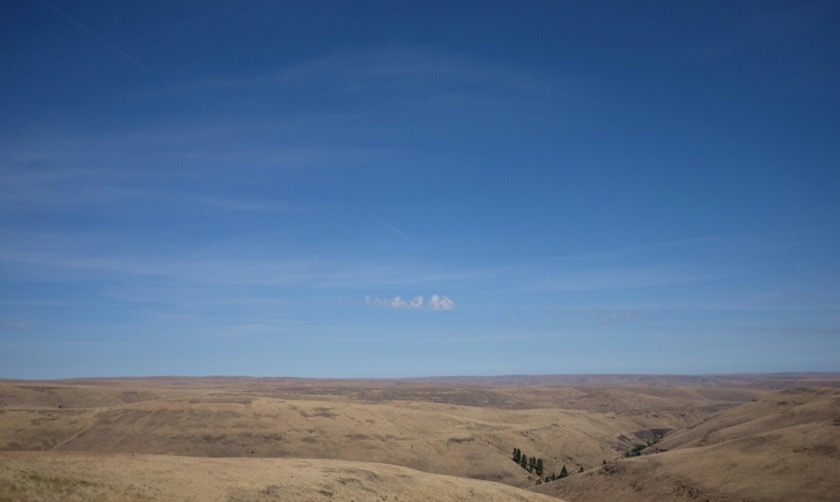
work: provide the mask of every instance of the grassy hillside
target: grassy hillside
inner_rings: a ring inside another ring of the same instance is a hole
[[[559,471],[562,465],[592,467],[620,455],[652,428],[672,428],[700,420],[702,412],[680,411],[660,411],[653,413],[592,412],[546,408],[510,410],[417,402],[362,403],[358,402],[205,396],[177,398],[90,408],[31,408],[7,409],[0,413],[0,449],[160,454],[212,457],[273,457],[328,458],[391,463],[436,473],[499,481],[520,487],[534,484],[528,473],[509,460],[514,446],[545,460],[547,472]]]
[[[834,501],[840,491],[840,403],[840,391],[833,389],[794,389],[769,396],[720,413],[698,425],[675,431],[640,457],[623,459],[584,473],[537,487],[535,491],[581,502],[609,500],[641,501],[654,500],[763,501]]]
[[[2,452],[0,456],[0,501],[7,502],[142,501],[156,500],[177,501],[264,502],[275,501],[440,501],[557,502],[557,499],[496,483],[426,473],[394,465],[333,460],[279,459],[224,459],[124,454],[74,454],[50,452]]]
[[[840,493],[836,472],[840,471],[840,377],[828,375],[719,377],[517,377],[396,380],[329,380],[213,378],[93,379],[55,382],[0,381],[0,500],[179,500],[327,500],[330,495],[339,500],[371,500],[371,495],[423,500],[439,489],[456,499],[517,500],[523,488],[573,501],[641,500],[831,500],[831,494]],[[535,487],[536,477],[510,460],[514,448],[544,461],[544,477],[568,467],[569,477]],[[631,448],[663,437],[639,457],[623,458]],[[802,382],[825,382],[833,387],[801,389]]]
[[[710,386],[695,389],[660,385],[642,386],[637,382],[614,388],[591,384],[568,386],[508,386],[468,385],[462,382],[376,381],[220,378],[156,378],[38,382],[0,382],[0,449],[162,454],[215,457],[330,458],[391,463],[430,472],[498,481],[515,486],[531,486],[536,479],[508,459],[514,447],[544,459],[547,472],[558,472],[562,466],[589,468],[619,456],[652,429],[670,429],[698,423],[717,410],[758,395],[761,391]]]

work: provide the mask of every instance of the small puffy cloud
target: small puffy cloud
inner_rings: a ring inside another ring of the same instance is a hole
[[[391,299],[391,308],[402,308],[414,310],[422,310],[424,303],[424,298],[421,296],[416,296],[410,300],[407,301],[402,299],[402,298],[398,296]]]
[[[429,300],[429,309],[434,311],[440,310],[444,311],[451,310],[455,308],[455,302],[449,298],[445,296],[441,296],[434,294]]]
[[[445,296],[433,294],[427,303],[423,296],[417,295],[410,299],[405,299],[400,296],[395,296],[392,298],[383,298],[367,296],[364,298],[366,305],[383,308],[411,310],[425,310],[428,305],[428,310],[435,311],[443,311],[455,309],[454,301]]]
[[[388,299],[379,298],[377,297],[373,298],[369,296],[365,296],[365,303],[370,306],[395,309],[423,310],[425,301],[423,297],[418,295],[409,300],[403,299],[402,297],[398,296]]]

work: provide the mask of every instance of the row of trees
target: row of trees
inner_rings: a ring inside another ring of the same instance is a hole
[[[519,448],[514,448],[512,458],[512,460],[520,465],[524,469],[536,474],[538,478],[538,484],[542,482],[542,477],[544,473],[544,462],[542,458],[537,458],[523,454]],[[554,473],[545,477],[545,482],[563,478],[569,474],[565,465],[564,464],[558,476]]]
[[[530,472],[534,472],[541,477],[544,469],[544,463],[542,458],[529,457],[521,452],[519,448],[514,448],[512,460],[518,463],[522,468],[527,470]]]
[[[553,472],[551,476],[546,476],[545,481],[546,482],[553,481],[557,479],[561,479],[567,477],[568,475],[569,474],[565,464],[564,464],[559,475],[555,475]],[[582,472],[582,469],[581,471],[578,472]]]

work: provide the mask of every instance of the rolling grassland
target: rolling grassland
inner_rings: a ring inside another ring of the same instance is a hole
[[[210,378],[92,379],[44,382],[0,381],[0,500],[406,500],[542,500],[549,496],[569,500],[792,500],[821,500],[840,489],[831,473],[840,470],[840,377],[833,375],[758,375],[726,377],[610,376],[566,376],[382,380],[330,380]],[[569,477],[537,486],[537,475],[511,461],[513,448],[544,461],[544,477],[567,468]],[[650,444],[639,457],[625,458],[626,453]]]

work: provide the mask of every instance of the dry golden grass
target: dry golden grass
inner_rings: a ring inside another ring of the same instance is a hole
[[[758,501],[836,501],[840,491],[840,389],[795,389],[776,394],[724,411],[696,426],[676,431],[651,448],[654,453],[609,463],[601,468],[535,488],[538,492],[559,496],[578,502],[609,500],[640,501],[659,500]]]
[[[840,378],[830,375],[792,375],[782,377],[619,377],[597,376],[430,379],[385,381],[213,378],[102,379],[53,382],[0,382],[0,467],[3,471],[0,499],[58,500],[100,498],[115,500],[257,500],[326,500],[329,492],[338,500],[376,500],[371,494],[404,500],[508,500],[535,484],[535,477],[509,459],[514,447],[544,460],[547,475],[566,465],[572,476],[537,488],[540,492],[573,500],[681,500],[701,495],[711,500],[754,500],[744,494],[755,485],[770,486],[780,493],[813,495],[811,500],[835,486],[821,480],[825,469],[839,469],[833,442],[824,438],[840,429],[825,417],[833,413],[839,417],[834,390],[808,391],[782,390],[811,382],[840,386]],[[657,446],[670,452],[618,461],[631,446],[672,430]],[[765,479],[765,470],[807,469],[807,489],[785,476]],[[767,462],[773,448],[789,448],[794,455],[780,463]],[[723,469],[713,458],[729,458],[741,471]],[[355,469],[355,482],[333,474]],[[776,429],[785,431],[782,439],[761,436]],[[203,479],[201,472],[220,473],[205,483],[190,481]],[[257,472],[276,481],[255,481]]]
[[[162,454],[213,457],[274,457],[329,458],[390,463],[435,473],[498,481],[523,488],[536,480],[508,458],[514,446],[530,455],[545,459],[547,472],[559,472],[562,465],[591,467],[620,455],[640,437],[648,437],[651,429],[668,429],[696,423],[726,402],[680,390],[675,397],[662,397],[663,389],[631,387],[623,394],[628,411],[587,411],[618,391],[606,388],[541,386],[522,388],[451,385],[416,383],[239,379],[154,379],[73,383],[0,383],[0,394],[5,404],[0,414],[0,449]],[[692,395],[696,406],[685,408],[686,394]]]
[[[517,501],[521,502],[558,501],[552,497],[537,494],[498,483],[425,473],[394,465],[322,459],[270,459],[214,458],[121,454],[78,454],[47,452],[2,452],[0,456],[0,501],[148,501],[152,500],[250,502],[289,501]]]

